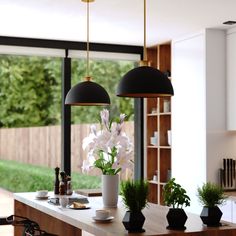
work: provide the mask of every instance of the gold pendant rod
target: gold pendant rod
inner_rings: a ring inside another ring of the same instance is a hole
[[[87,76],[88,78],[90,73],[89,62],[89,1],[87,1]]]
[[[146,0],[144,0],[144,50],[143,48],[144,59],[142,60],[147,61],[147,55],[146,40]]]

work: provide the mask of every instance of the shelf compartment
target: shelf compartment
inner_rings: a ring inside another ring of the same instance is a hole
[[[157,98],[151,98],[147,99],[147,114],[154,114],[154,115],[158,113],[158,105],[157,100],[158,102]]]
[[[158,160],[157,162],[158,156],[158,149],[148,149],[147,152],[147,179],[151,180],[152,178],[153,180],[153,175],[155,175],[157,170],[158,170]]]
[[[161,146],[169,146],[168,143],[168,138],[167,131],[170,130],[171,130],[171,116],[160,116],[160,130],[159,135],[160,141],[159,139],[160,145]]]
[[[166,97],[164,98],[159,98],[159,108],[160,106],[159,113],[162,114],[166,114],[170,115],[171,113],[171,99],[170,97]]]
[[[147,119],[147,142],[148,146],[154,146],[152,145],[151,144],[150,138],[154,136],[154,132],[158,131],[158,121],[157,116],[148,116]]]
[[[158,202],[157,195],[158,195],[157,193],[158,189],[158,185],[156,184],[149,183],[149,189],[148,202],[154,203],[157,204]]]
[[[161,149],[160,152],[160,170],[161,168],[160,177],[160,181],[161,183],[165,183],[169,180],[171,173],[170,174],[171,168],[171,150],[169,149]]]

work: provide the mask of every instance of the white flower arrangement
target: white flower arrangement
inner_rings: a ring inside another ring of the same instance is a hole
[[[132,163],[131,159],[133,155],[133,145],[129,138],[122,130],[124,122],[126,115],[121,113],[117,122],[114,121],[114,119],[109,120],[109,112],[107,109],[103,109],[100,113],[100,119],[101,128],[98,132],[95,125],[91,125],[90,130],[89,136],[83,139],[83,149],[88,151],[87,159],[83,161],[82,171],[89,171],[93,167],[99,168],[104,175],[115,175],[121,171],[125,171],[126,169],[131,167]]]

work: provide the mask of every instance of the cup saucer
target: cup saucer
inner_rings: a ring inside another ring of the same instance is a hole
[[[49,196],[49,195],[41,197],[42,196],[37,196],[36,194],[35,198],[39,200],[47,200]]]
[[[95,221],[100,222],[109,222],[113,220],[115,218],[113,216],[109,216],[109,217],[104,219],[98,218],[95,216],[94,216],[91,218]]]

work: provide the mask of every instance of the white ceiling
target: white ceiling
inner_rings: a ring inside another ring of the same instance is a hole
[[[86,41],[86,4],[78,0],[0,0],[0,36],[14,36],[23,37],[82,41]],[[219,28],[226,29],[231,26],[223,26],[222,22],[229,20],[236,20],[236,0],[147,0],[147,42],[149,46],[158,43],[181,37],[184,35],[194,33],[205,28]],[[90,41],[95,42],[136,45],[143,45],[143,0],[98,0],[90,4]]]

